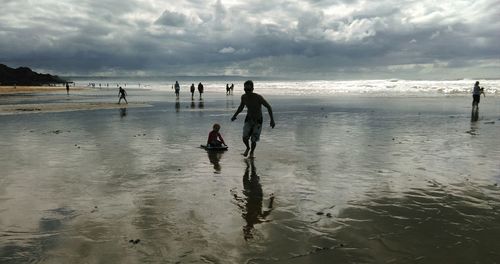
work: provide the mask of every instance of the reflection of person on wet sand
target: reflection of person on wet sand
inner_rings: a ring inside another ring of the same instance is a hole
[[[207,151],[208,157],[211,164],[213,164],[214,168],[216,174],[219,174],[221,171],[220,160],[224,152],[218,151]]]
[[[175,106],[176,112],[179,112],[180,110],[180,103],[179,98],[176,98]]]
[[[120,115],[121,119],[122,118],[126,116],[127,114],[127,108],[121,108],[119,109]]]
[[[239,197],[237,194],[233,193],[234,198],[242,211],[242,218],[246,221],[246,225],[243,227],[244,239],[247,240],[253,238],[253,233],[254,225],[270,221],[265,219],[271,212],[273,208],[274,196],[271,194],[267,208],[263,210],[262,206],[263,200],[263,192],[262,187],[259,181],[259,177],[257,174],[253,159],[247,159],[245,172],[243,176],[243,186],[244,190],[243,193],[245,197]]]

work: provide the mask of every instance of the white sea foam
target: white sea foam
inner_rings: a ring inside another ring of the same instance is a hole
[[[255,87],[258,92],[263,94],[286,95],[299,95],[344,94],[362,94],[392,96],[416,96],[420,95],[431,96],[458,94],[470,94],[475,81],[473,80],[450,80],[446,81],[426,80],[356,80],[342,81],[320,80],[279,81],[273,80],[254,80]],[[104,80],[96,80],[86,79],[77,81],[77,85],[81,85],[85,86],[89,83],[95,83],[97,88],[100,82],[103,88],[109,83],[109,88],[115,88],[117,84],[131,88],[140,88],[164,91],[170,91],[175,80],[165,79],[161,80],[155,79],[146,79],[136,80],[132,78],[125,79]],[[243,91],[243,81],[221,80],[212,79],[207,81],[201,80],[207,93],[214,92],[225,92],[226,83],[234,83],[236,93]],[[496,94],[500,92],[500,80],[479,80],[481,84],[485,89],[486,94]],[[181,88],[181,92],[189,90],[191,83],[197,84],[200,80],[192,81],[183,77],[184,80],[179,81]]]

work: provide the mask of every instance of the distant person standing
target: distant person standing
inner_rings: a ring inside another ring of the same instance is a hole
[[[194,98],[195,86],[193,82],[190,88],[190,90],[192,97],[192,101]]]
[[[485,89],[479,86],[479,81],[476,81],[476,82],[473,89],[472,93],[473,97],[473,100],[472,105],[473,109],[478,107],[480,100],[480,96],[482,93],[484,97],[485,95],[484,90]]]
[[[247,109],[247,113],[245,120],[242,139],[246,147],[246,149],[242,156],[253,157],[256,146],[257,141],[259,141],[262,128],[263,119],[261,107],[262,105],[266,107],[268,111],[270,118],[270,125],[273,129],[275,125],[272,108],[268,102],[260,95],[253,92],[254,89],[252,80],[249,80],[244,83],[244,89],[245,93],[241,97],[241,102],[237,110],[231,119],[231,121],[236,120],[237,115],[243,110],[246,105]],[[251,146],[250,148],[249,141],[251,139]]]
[[[226,84],[226,95],[229,95],[230,93],[230,88],[229,84]]]
[[[174,86],[176,97],[179,98],[180,86],[178,82],[179,81],[176,81]]]
[[[200,82],[198,85],[198,89],[200,97],[200,99],[202,99],[202,95],[204,91],[204,87],[202,83]]]
[[[119,89],[119,99],[118,104],[120,104],[121,100],[121,99],[125,99],[123,100],[127,103],[125,104],[128,104],[128,101],[126,99],[127,94],[125,90],[120,86]]]
[[[230,87],[230,94],[233,94],[234,86],[233,82]]]
[[[65,86],[66,86],[67,95],[69,95],[69,85],[67,82]]]

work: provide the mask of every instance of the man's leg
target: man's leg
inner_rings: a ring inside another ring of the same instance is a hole
[[[252,157],[253,159],[254,155],[254,151],[256,147],[256,142],[254,141],[252,141],[251,146],[251,150],[249,156],[250,157]]]
[[[249,151],[250,151],[249,138],[250,137],[243,137],[243,141],[246,147],[246,149],[243,154],[243,156],[247,157],[245,156],[247,156]]]

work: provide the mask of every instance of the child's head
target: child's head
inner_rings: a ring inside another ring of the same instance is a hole
[[[220,125],[216,123],[213,125],[213,130],[215,131],[219,131],[220,129]]]

